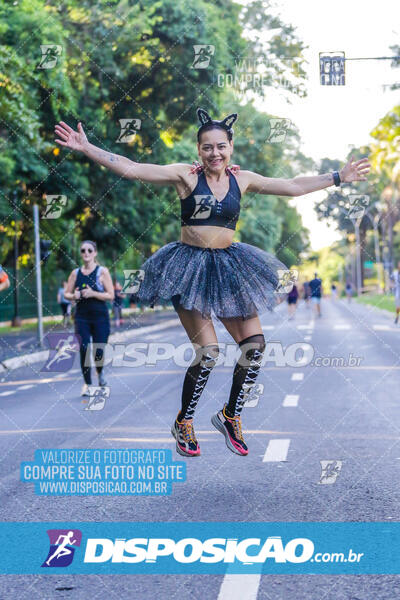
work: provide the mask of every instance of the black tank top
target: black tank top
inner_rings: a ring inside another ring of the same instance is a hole
[[[189,196],[181,200],[181,226],[196,225],[194,226],[209,225],[223,227],[235,230],[240,212],[240,206],[241,192],[235,177],[232,173],[229,172],[229,188],[228,192],[222,201],[218,201],[213,195],[208,185],[204,171],[201,171],[198,176],[198,181],[196,186]]]
[[[108,316],[108,310],[106,301],[91,297],[89,298],[81,298],[77,301],[76,312],[76,316],[86,317],[84,318],[103,316]],[[100,282],[100,276],[101,268],[98,264],[93,271],[87,275],[83,274],[80,268],[75,270],[77,276],[76,277],[75,289],[82,290],[89,287],[95,291],[102,292],[104,291],[104,287]]]

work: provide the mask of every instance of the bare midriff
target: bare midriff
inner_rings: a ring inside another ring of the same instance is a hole
[[[235,234],[234,230],[228,228],[215,226],[183,226],[181,229],[181,241],[187,244],[208,248],[225,248],[231,245]]]

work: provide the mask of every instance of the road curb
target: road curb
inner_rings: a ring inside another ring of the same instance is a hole
[[[119,343],[136,336],[169,328],[180,324],[179,318],[172,318],[164,322],[138,328],[121,332],[116,332],[109,336],[109,343]],[[38,362],[47,360],[49,352],[49,350],[42,350],[40,351],[4,360],[0,362],[0,373],[2,373]]]

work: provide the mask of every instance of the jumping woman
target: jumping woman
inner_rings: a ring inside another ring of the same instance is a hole
[[[241,413],[246,397],[246,393],[254,384],[260,369],[265,345],[265,340],[258,315],[277,305],[279,281],[278,269],[287,270],[285,266],[273,256],[265,251],[249,244],[232,241],[240,211],[240,199],[246,192],[282,196],[299,196],[345,182],[364,181],[369,170],[369,164],[366,158],[356,161],[351,158],[339,172],[289,179],[268,178],[254,172],[240,169],[238,165],[229,166],[233,150],[233,126],[238,114],[231,114],[220,121],[213,120],[205,110],[198,108],[197,113],[200,123],[197,135],[197,152],[202,163],[192,165],[181,163],[166,165],[136,163],[125,157],[105,151],[89,143],[80,122],[77,132],[62,121],[54,127],[59,139],[55,142],[77,151],[126,178],[143,182],[174,186],[181,202],[181,240],[165,244],[141,265],[145,275],[136,296],[138,302],[152,306],[159,301],[172,300],[175,309],[194,347],[195,357],[184,378],[180,410],[171,429],[176,441],[177,452],[185,456],[196,456],[201,453],[193,427],[193,419],[198,401],[210,374],[218,359],[219,347],[212,319],[212,314],[222,322],[239,347],[240,355],[234,369],[230,395],[221,410],[212,416],[212,424],[224,435],[228,449],[239,455],[248,455],[248,449],[242,434]]]
[[[70,274],[65,292],[65,298],[76,301],[75,326],[75,333],[79,335],[80,345],[80,361],[84,382],[81,393],[82,396],[89,396],[88,386],[92,384],[90,358],[87,352],[91,337],[95,346],[94,361],[98,377],[99,386],[107,385],[103,373],[104,351],[110,332],[110,325],[109,314],[106,301],[114,299],[114,292],[112,280],[108,269],[96,264],[97,246],[95,242],[87,240],[81,243],[80,251],[83,263],[82,267],[74,269]]]

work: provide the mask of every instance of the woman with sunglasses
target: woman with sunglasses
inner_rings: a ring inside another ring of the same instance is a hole
[[[76,300],[75,327],[75,333],[79,335],[80,349],[80,362],[84,381],[81,396],[89,396],[88,386],[92,384],[91,375],[90,358],[87,352],[91,337],[95,347],[94,359],[100,387],[107,385],[102,370],[105,344],[107,343],[110,330],[109,314],[106,302],[114,300],[114,290],[112,280],[108,269],[98,264],[96,260],[97,252],[97,247],[95,242],[88,240],[82,242],[80,250],[84,266],[74,269],[70,274],[64,295],[66,299]]]

